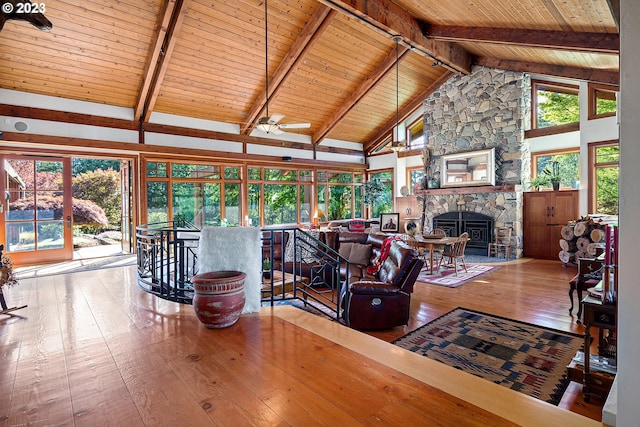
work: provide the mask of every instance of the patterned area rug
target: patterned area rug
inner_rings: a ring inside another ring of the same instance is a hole
[[[559,403],[569,382],[565,377],[566,367],[583,344],[583,336],[559,331],[462,308],[457,308],[393,342],[393,344],[509,388],[555,405]]]
[[[440,271],[431,275],[427,266],[423,268],[417,280],[421,282],[454,288],[462,285],[497,270],[499,267],[477,264],[471,264],[467,263],[467,273],[460,265],[458,268],[458,273],[456,276],[453,268],[441,268]]]

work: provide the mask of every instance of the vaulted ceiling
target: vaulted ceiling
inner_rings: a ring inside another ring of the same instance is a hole
[[[360,142],[368,152],[396,122],[396,97],[401,117],[408,114],[452,73],[468,74],[474,64],[546,75],[617,84],[619,72],[618,0],[289,0],[268,0],[268,44],[265,52],[265,0],[58,0],[46,2],[45,16],[53,23],[52,31],[44,32],[21,20],[8,20],[0,33],[0,88],[126,107],[134,110],[134,119],[147,123],[154,112],[237,124],[241,133],[250,133],[258,119],[265,115],[266,69],[269,75],[269,114],[284,114],[281,123],[310,122],[310,128],[290,130],[310,136],[313,143],[321,143],[326,138]],[[396,57],[399,89],[396,95]],[[401,36],[397,50],[393,36]]]

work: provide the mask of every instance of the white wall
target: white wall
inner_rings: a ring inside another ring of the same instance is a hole
[[[640,176],[640,145],[638,141],[640,134],[640,81],[637,75],[640,68],[640,57],[637,53],[637,46],[640,41],[640,3],[636,0],[621,0],[621,43],[620,138],[621,153],[620,158],[620,204],[619,223],[621,228],[620,239],[619,297],[618,364],[618,408],[617,426],[640,426],[640,407],[638,403],[640,394],[640,339],[638,329],[640,322],[640,312],[637,307],[640,300],[640,281],[638,277],[638,248],[637,243],[640,239],[640,224],[637,219],[640,214],[640,192],[637,187]]]

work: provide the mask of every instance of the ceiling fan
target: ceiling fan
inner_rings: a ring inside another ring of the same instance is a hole
[[[268,61],[268,9],[267,0],[264,1],[265,9],[265,90],[266,94],[265,105],[265,116],[260,118],[254,127],[266,133],[282,134],[284,129],[297,129],[310,128],[310,123],[299,123],[287,124],[278,122],[285,116],[281,114],[277,114],[269,115],[269,84]]]

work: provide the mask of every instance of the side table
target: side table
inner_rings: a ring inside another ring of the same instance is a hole
[[[584,337],[584,361],[583,384],[583,399],[588,402],[591,394],[597,394],[605,398],[609,392],[612,381],[603,381],[595,378],[591,368],[590,344],[592,340],[590,331],[591,327],[598,327],[598,355],[612,359],[616,359],[616,353],[615,346],[609,342],[610,337],[605,340],[604,333],[605,328],[610,333],[616,331],[617,327],[617,304],[604,304],[600,299],[588,296],[581,301],[583,311],[585,332]]]

